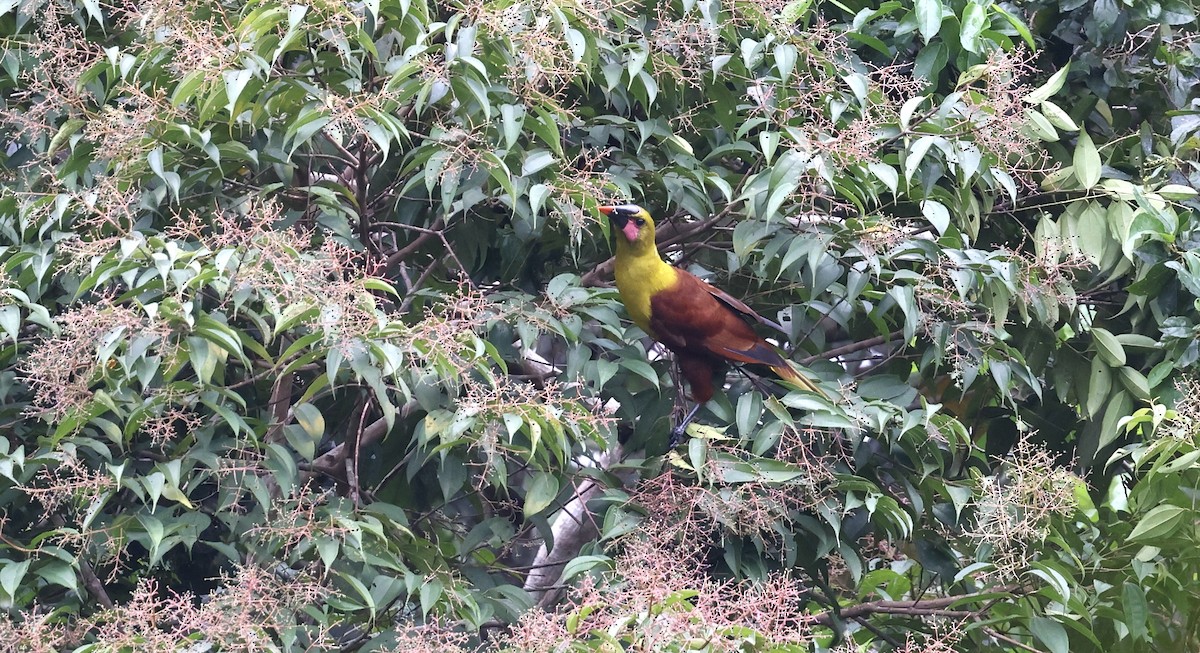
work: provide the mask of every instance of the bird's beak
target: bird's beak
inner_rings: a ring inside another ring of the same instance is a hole
[[[627,216],[615,211],[616,207],[612,206],[599,206],[599,211],[606,215],[614,226],[620,230],[629,242],[633,242],[637,239],[639,231],[638,226]]]

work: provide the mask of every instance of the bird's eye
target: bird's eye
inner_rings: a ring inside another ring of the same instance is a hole
[[[645,219],[639,218],[634,222],[639,226],[644,226],[645,224]]]

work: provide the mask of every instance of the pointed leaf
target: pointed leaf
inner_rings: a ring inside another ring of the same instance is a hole
[[[1073,158],[1073,165],[1076,177],[1083,188],[1091,188],[1099,182],[1101,175],[1101,160],[1098,152],[1092,140],[1085,131],[1080,131]]]
[[[1152,509],[1142,517],[1127,538],[1127,541],[1153,541],[1171,534],[1177,528],[1189,511],[1184,508],[1166,503]]]
[[[941,0],[916,0],[915,7],[918,29],[923,39],[927,43],[935,37],[939,32],[943,17],[943,8]]]

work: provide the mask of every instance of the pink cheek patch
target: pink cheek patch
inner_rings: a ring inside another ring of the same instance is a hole
[[[622,230],[625,236],[629,242],[633,242],[638,238],[639,228],[633,221],[627,221]]]

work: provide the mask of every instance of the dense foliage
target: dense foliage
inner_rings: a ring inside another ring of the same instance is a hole
[[[1200,480],[1200,287],[1196,14],[1184,0],[827,2],[767,0],[513,0],[314,2],[0,0],[3,167],[0,172],[0,641],[20,651],[516,651],[1193,650],[1200,644],[1196,487]],[[596,203],[634,200],[657,215],[663,255],[736,294],[790,330],[779,342],[820,381],[828,396],[780,391],[735,371],[678,450],[666,452],[668,429],[682,406],[668,357],[626,319],[611,282],[610,246]]]

